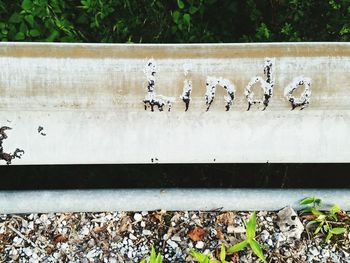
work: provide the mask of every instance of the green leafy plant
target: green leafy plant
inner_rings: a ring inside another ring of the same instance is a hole
[[[325,213],[316,208],[321,206],[321,199],[314,197],[307,197],[301,200],[300,205],[307,206],[301,212],[308,214],[307,218],[311,219],[307,226],[316,225],[315,229],[313,233],[315,235],[324,234],[326,238],[325,239],[326,242],[330,242],[331,238],[335,235],[339,235],[343,234],[347,231],[345,223],[339,222],[338,216],[342,211],[339,205],[333,205],[330,210]]]
[[[349,0],[331,0],[327,1],[307,0],[288,0],[260,1],[248,0],[244,1],[236,0],[183,0],[169,1],[155,0],[149,1],[127,0],[78,0],[74,1],[58,0],[0,0],[0,41],[97,42],[117,43],[124,42],[170,43],[246,42],[285,41],[350,41]]]
[[[226,255],[227,255],[225,246],[222,243],[220,251],[220,260],[215,259],[211,259],[212,257],[212,255],[208,255],[195,251],[196,250],[191,251],[191,255],[200,263],[228,263],[230,262],[226,261]]]
[[[321,206],[321,199],[317,198],[314,196],[310,197],[307,197],[303,199],[300,201],[300,205],[305,205],[306,207],[302,210],[305,212],[310,212],[310,211],[318,206]]]
[[[213,256],[209,255],[208,255],[198,252],[194,250],[190,252],[191,256],[195,258],[195,260],[199,262],[200,263],[214,263],[221,262],[215,259],[209,259]]]
[[[163,261],[163,259],[159,251],[157,255],[153,246],[152,247],[149,261],[147,262],[152,263],[162,263]],[[142,263],[146,263],[146,259],[143,259],[139,262]]]
[[[228,250],[229,253],[232,253],[240,251],[247,247],[249,245],[252,250],[263,262],[267,262],[260,244],[257,242],[255,238],[256,234],[256,214],[255,212],[250,216],[249,221],[245,222],[246,230],[246,240],[243,241],[230,247]]]

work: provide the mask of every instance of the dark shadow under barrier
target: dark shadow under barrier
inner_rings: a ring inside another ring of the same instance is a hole
[[[147,165],[143,164],[113,165],[60,165],[0,166],[0,190],[63,189],[140,188],[254,188],[350,188],[350,178],[347,173],[350,169],[350,164],[325,163],[321,164],[273,164],[268,163],[264,164],[159,164]]]

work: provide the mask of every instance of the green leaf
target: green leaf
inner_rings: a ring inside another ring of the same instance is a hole
[[[9,19],[9,22],[12,23],[20,23],[22,21],[22,17],[21,15],[17,13],[13,13]]]
[[[151,251],[150,258],[150,262],[153,263],[156,261],[156,253],[154,247],[155,246],[152,246]]]
[[[35,37],[39,36],[41,34],[39,30],[35,29],[31,29],[29,32],[30,36]]]
[[[307,197],[303,199],[298,203],[301,205],[306,205],[314,203],[315,199],[315,197]]]
[[[220,259],[221,261],[225,261],[226,257],[226,249],[224,245],[222,243],[220,253]]]
[[[25,34],[22,32],[18,32],[15,36],[15,40],[24,40],[25,38]]]
[[[4,29],[6,25],[5,23],[1,22],[0,23],[0,29]]]
[[[194,250],[193,249],[190,253],[192,257],[194,257],[198,262],[203,263],[208,263],[210,262],[209,259],[208,255],[203,254]]]
[[[147,260],[143,259],[138,263],[146,263],[146,261]]]
[[[28,28],[24,22],[23,21],[20,25],[20,27],[19,31],[26,35],[27,33]]]
[[[191,6],[189,9],[189,13],[191,14],[195,14],[198,10],[198,8],[194,6]]]
[[[327,242],[330,240],[333,235],[331,232],[328,232],[328,233],[325,240]]]
[[[48,42],[52,42],[59,36],[59,32],[56,30],[54,30],[50,35],[47,39],[46,37],[46,41]]]
[[[155,263],[162,263],[162,257],[160,253],[158,253]]]
[[[336,204],[337,205],[332,206],[330,209],[329,213],[333,215],[340,212],[341,210],[340,206]]]
[[[184,13],[183,19],[186,25],[189,25],[190,23],[191,18],[189,14],[187,12],[185,15]]]
[[[173,21],[177,24],[179,23],[180,12],[176,11],[175,10],[172,14]]]
[[[34,19],[33,15],[26,15],[24,18],[28,23],[32,28],[34,25]]]
[[[314,202],[317,206],[320,206],[322,201],[320,200],[322,199],[316,198]]]
[[[335,227],[337,228],[333,228],[329,230],[330,233],[335,234],[337,235],[342,234],[346,232],[346,228],[340,227]]]
[[[28,10],[32,8],[32,1],[30,0],[23,0],[22,3],[21,7],[25,10]]]
[[[322,212],[314,208],[311,208],[311,213],[315,215],[322,216],[324,215]]]
[[[177,0],[178,7],[181,9],[183,9],[185,6],[182,0]]]
[[[267,262],[264,255],[261,247],[259,243],[254,239],[252,239],[249,244],[250,244],[251,247],[253,251],[263,262]]]
[[[248,245],[248,241],[246,240],[245,240],[241,242],[232,246],[228,249],[228,252],[231,253],[237,252],[242,250]]]
[[[253,212],[246,224],[246,230],[247,236],[247,240],[252,239],[255,237],[256,227],[256,214],[257,213]]]
[[[319,233],[322,228],[322,227],[324,223],[325,222],[321,222],[314,232],[315,235]]]

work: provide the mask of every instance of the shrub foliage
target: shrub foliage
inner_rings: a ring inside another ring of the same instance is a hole
[[[350,0],[245,0],[106,0],[0,0],[0,41],[94,42],[114,43],[112,42],[157,43],[171,42],[182,43],[194,42],[198,43],[209,42],[258,42],[281,41],[350,41]]]

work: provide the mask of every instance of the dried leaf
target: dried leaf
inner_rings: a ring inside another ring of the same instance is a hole
[[[121,234],[128,230],[128,229],[131,224],[131,220],[129,216],[126,216],[121,219],[119,224],[118,225],[118,230],[119,234]]]
[[[54,237],[52,242],[56,245],[58,243],[62,242],[66,242],[68,239],[64,236],[65,235],[59,234]]]
[[[347,216],[346,212],[342,211],[340,211],[336,213],[338,217],[340,217],[342,219],[346,218]]]
[[[219,229],[216,229],[217,235],[216,233],[216,238],[221,239],[219,240],[224,240],[224,235],[221,230],[222,229],[217,228]]]
[[[49,255],[53,253],[54,249],[54,245],[53,247],[50,243],[45,249],[47,253],[48,255],[49,253]]]
[[[239,257],[238,252],[234,252],[231,258],[231,262],[234,263],[238,263],[239,261]]]
[[[95,227],[93,230],[96,234],[101,233],[99,232],[103,232],[107,229],[108,225],[106,224],[104,225]]]
[[[194,227],[193,229],[188,232],[188,235],[191,240],[196,241],[203,240],[206,232],[205,229],[198,227]]]
[[[301,216],[303,219],[312,220],[316,219],[318,216],[313,214],[306,214]]]
[[[232,212],[226,212],[221,214],[216,217],[216,223],[219,224],[232,225],[234,224],[234,220],[235,214]]]
[[[153,218],[154,219],[161,223],[165,222],[164,221],[164,216],[166,213],[166,211],[164,210],[159,210],[161,211],[157,211],[151,214],[151,215]]]

